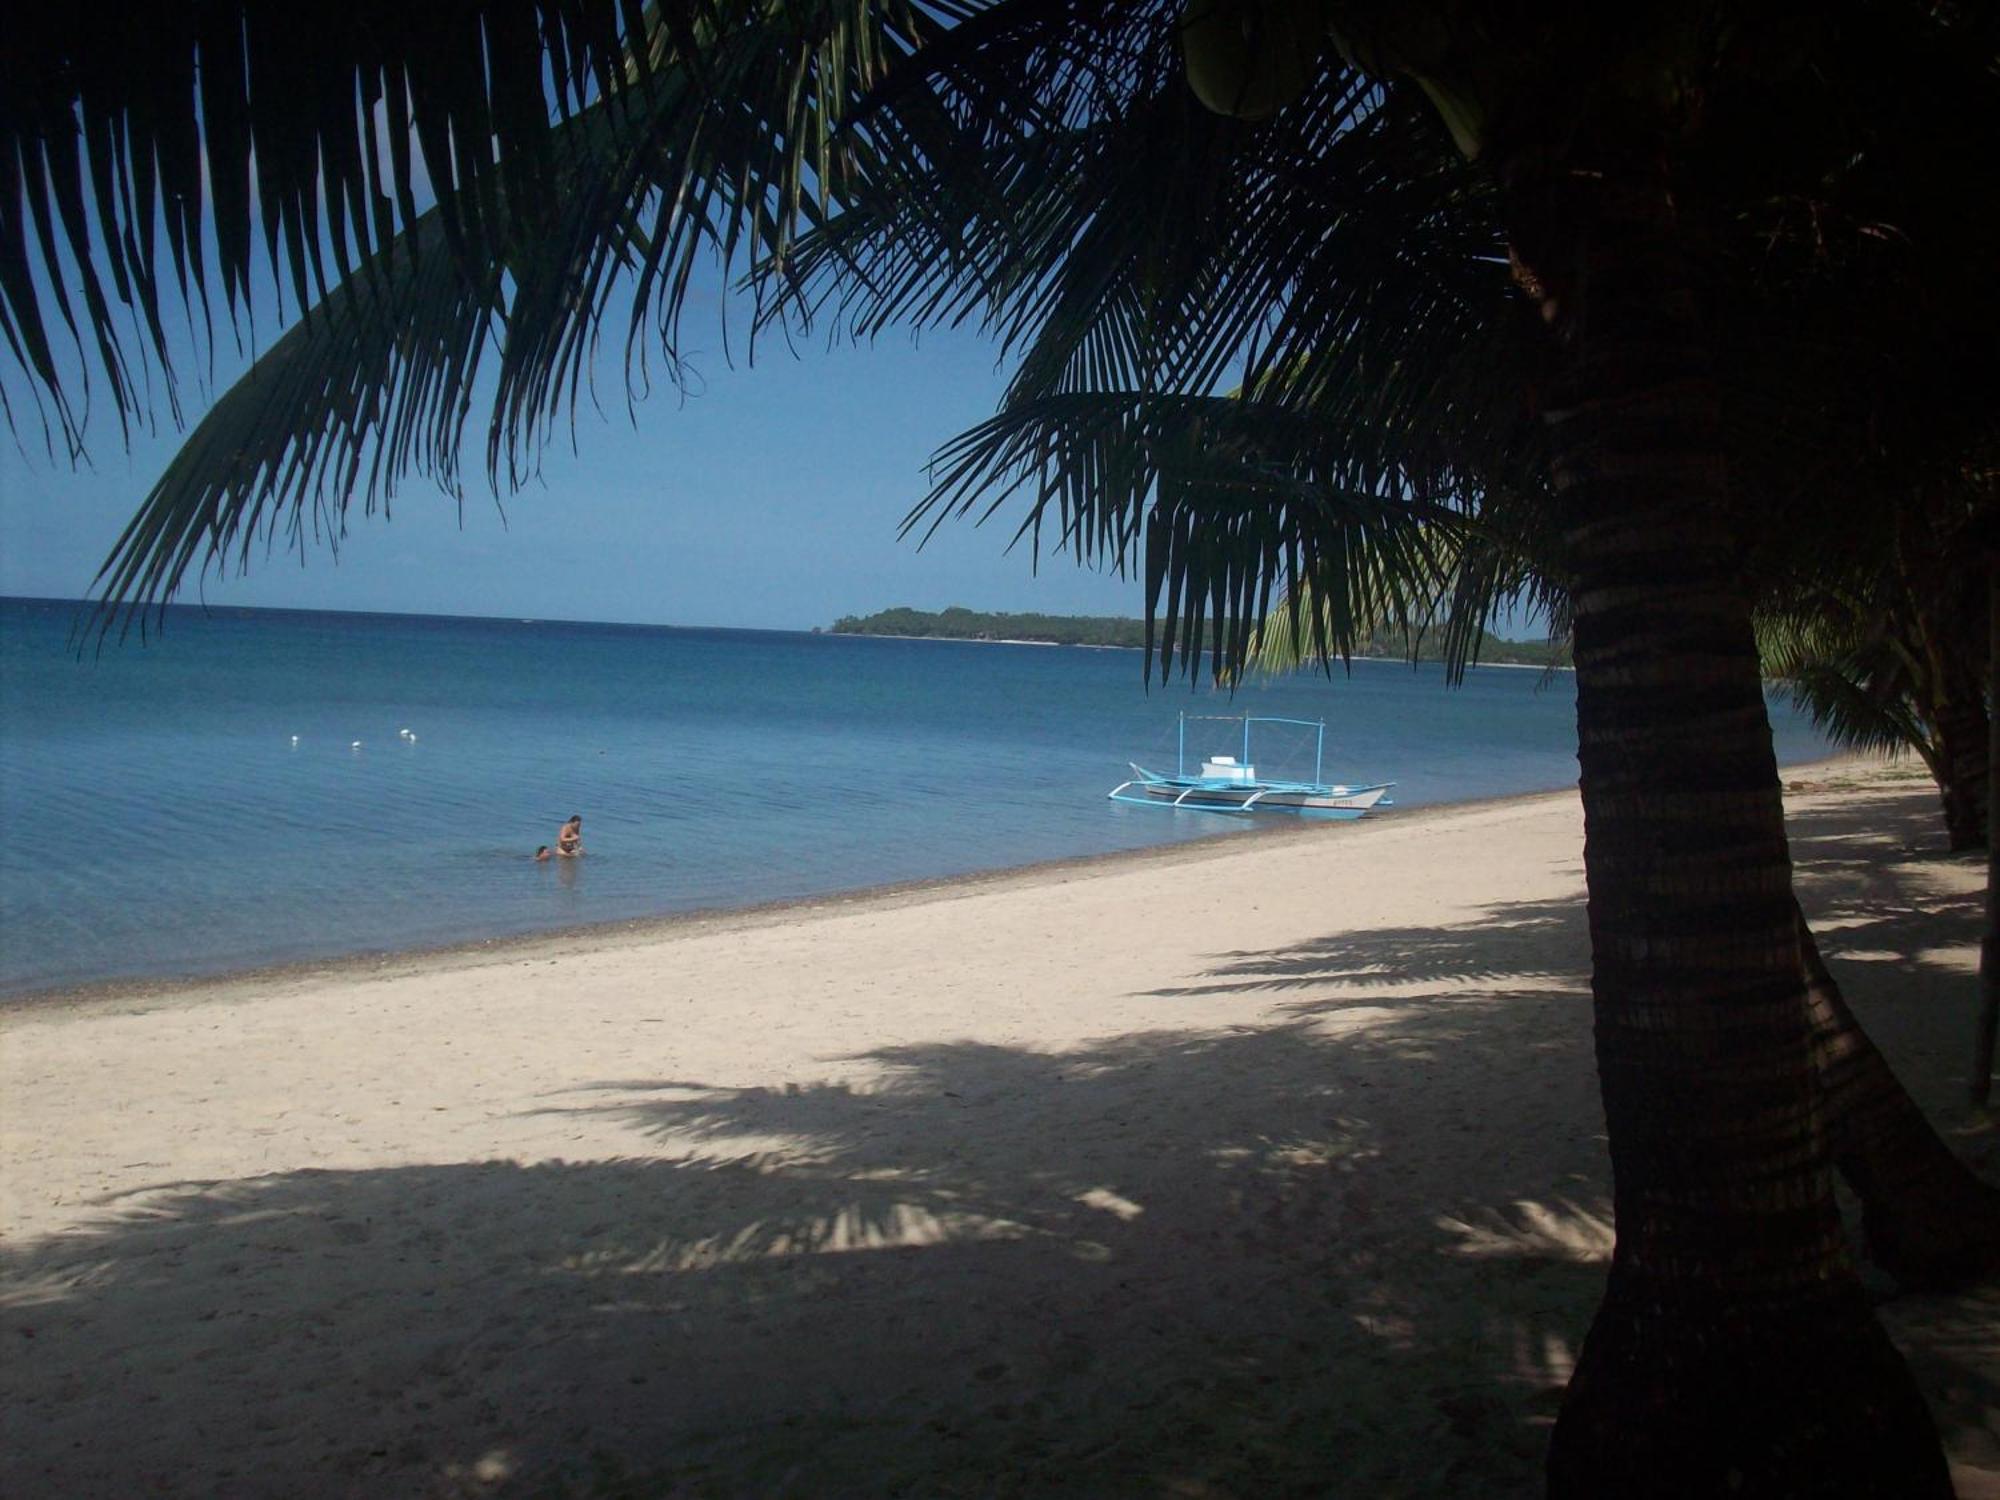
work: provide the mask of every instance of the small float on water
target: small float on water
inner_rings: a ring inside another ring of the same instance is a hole
[[[1322,779],[1325,722],[1258,716],[1192,716],[1180,715],[1176,773],[1167,776],[1131,762],[1132,777],[1108,794],[1111,800],[1138,805],[1228,813],[1284,813],[1322,819],[1356,819],[1377,806],[1391,805],[1384,800],[1394,783],[1359,785],[1331,784]],[[1312,780],[1289,780],[1259,777],[1253,754],[1253,739],[1257,726],[1283,726],[1314,731]],[[1188,734],[1190,724],[1238,726],[1229,742],[1237,754],[1197,753],[1196,770],[1189,770]]]

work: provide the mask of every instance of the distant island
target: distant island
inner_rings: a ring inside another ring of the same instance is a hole
[[[936,613],[901,606],[861,617],[844,616],[834,622],[832,633],[1093,646],[1143,647],[1144,627],[1141,620],[1113,617],[1055,616],[1031,613],[983,613],[955,606]]]
[[[835,634],[1109,647],[1140,648],[1145,644],[1144,621],[1135,618],[980,612],[956,606],[935,612],[900,606],[865,616],[842,616],[830,629]],[[1510,641],[1488,636],[1478,655],[1483,664],[1546,667],[1570,666],[1568,643]],[[1401,632],[1377,631],[1356,656],[1409,660],[1408,638]],[[1436,660],[1441,654],[1434,640],[1420,640],[1417,660]]]

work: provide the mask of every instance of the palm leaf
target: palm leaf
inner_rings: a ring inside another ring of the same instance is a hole
[[[244,564],[258,544],[340,537],[351,502],[372,512],[405,473],[425,473],[456,494],[462,433],[489,337],[498,344],[494,410],[487,426],[488,475],[519,484],[563,411],[578,401],[606,308],[622,288],[632,301],[627,334],[628,385],[645,378],[638,349],[656,331],[674,372],[678,316],[703,253],[726,265],[742,257],[780,268],[796,227],[819,217],[814,202],[868,155],[864,144],[834,160],[837,121],[888,68],[940,24],[907,6],[797,6],[766,12],[676,11],[659,19],[613,73],[596,70],[611,91],[547,124],[528,151],[548,170],[475,174],[414,218],[362,260],[219,401],[150,494],[98,580],[108,603],[163,603],[192,565]],[[906,133],[937,111],[916,98],[898,116]]]
[[[427,187],[443,209],[442,236],[474,277],[532,229],[554,181],[548,125],[616,87],[615,67],[645,66],[626,44],[639,31],[636,6],[616,0],[476,0],[436,6],[377,0],[298,8],[241,0],[195,0],[183,5],[132,5],[108,16],[69,6],[34,6],[12,16],[0,57],[0,327],[70,449],[82,448],[92,372],[105,383],[121,421],[145,412],[148,402],[133,357],[158,364],[170,402],[177,378],[160,305],[170,286],[207,316],[213,274],[231,320],[248,320],[252,282],[268,275],[305,310],[356,265],[379,259],[417,219],[416,197]],[[69,369],[54,350],[42,307],[51,299],[79,356]],[[155,254],[156,225],[167,231],[166,267]],[[137,327],[127,328],[118,307],[138,309]],[[81,315],[68,303],[67,286],[80,288]]]
[[[1524,355],[1490,206],[1431,122],[1350,75],[1334,74],[1271,127],[1257,132],[1192,107],[1171,49],[1136,48],[1128,93],[1066,128],[982,139],[943,173],[864,200],[800,242],[793,260],[811,312],[832,307],[864,336],[892,320],[981,321],[1021,358],[1000,414],[939,452],[935,488],[908,523],[924,535],[950,515],[987,517],[1016,496],[1027,502],[1015,538],[1068,550],[1089,563],[1144,572],[1163,663],[1235,671],[1273,589],[1315,574],[1355,593],[1354,622],[1385,606],[1414,617],[1453,584],[1416,528],[1462,520],[1487,485],[1529,483],[1539,445],[1530,414],[1504,395]],[[1231,402],[1210,393],[1243,370],[1265,400]],[[1353,632],[1336,623],[1332,639],[1351,649]]]

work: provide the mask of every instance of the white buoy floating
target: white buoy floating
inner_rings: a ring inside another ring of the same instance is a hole
[[[351,749],[357,750],[362,748],[363,742],[357,739],[351,743]]]
[[[290,735],[290,743],[295,746],[300,743],[300,736],[296,734]]]

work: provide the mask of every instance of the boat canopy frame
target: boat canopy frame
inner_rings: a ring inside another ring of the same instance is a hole
[[[1191,715],[1183,711],[1179,713],[1176,778],[1187,778],[1195,774],[1188,771],[1186,743],[1188,722],[1242,723],[1242,744],[1239,765],[1254,766],[1251,750],[1251,725],[1261,723],[1278,724],[1315,730],[1315,758],[1311,785],[1323,783],[1323,758],[1325,734],[1325,720],[1310,721],[1278,716],[1236,715]]]

